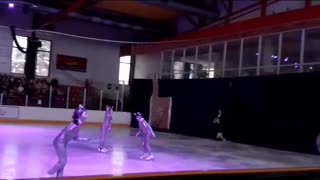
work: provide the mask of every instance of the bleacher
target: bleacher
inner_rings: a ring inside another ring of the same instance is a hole
[[[88,109],[95,110],[103,110],[103,107],[107,104],[115,106],[116,104],[116,95],[112,89],[107,89],[103,90],[103,96],[101,99],[101,90],[91,86],[86,87],[65,85],[59,84],[58,80],[54,79],[48,82],[47,79],[37,79],[30,82],[26,82],[25,78],[21,76],[15,76],[0,74],[0,105],[30,106],[37,107],[65,108],[69,108],[71,109],[75,108],[80,104],[85,104]],[[118,99],[118,104],[120,108],[120,100]]]

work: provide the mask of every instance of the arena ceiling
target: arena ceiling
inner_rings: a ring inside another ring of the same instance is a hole
[[[48,8],[53,8],[59,10],[55,13],[50,12],[47,18],[37,25],[42,28],[44,24],[54,26],[54,23],[56,23],[70,17],[75,18],[84,19],[98,23],[103,23],[110,26],[117,26],[118,28],[122,28],[162,35],[173,35],[176,33],[177,19],[183,16],[187,18],[193,25],[199,28],[215,21],[219,17],[218,0],[23,0],[19,2],[24,2],[29,5],[35,5]],[[38,8],[43,11],[46,8]]]

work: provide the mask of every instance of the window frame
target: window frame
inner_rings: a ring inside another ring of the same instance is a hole
[[[128,85],[129,84],[130,76],[131,68],[131,64],[132,56],[128,56],[130,57],[130,61],[129,63],[127,62],[121,62],[121,58],[123,57],[127,57],[125,56],[120,56],[119,61],[119,69],[118,80],[118,84],[122,85],[122,82],[124,81],[124,85]],[[120,70],[121,64],[124,64],[129,65],[130,69],[129,67],[129,75],[127,80],[122,80],[120,80]]]
[[[39,38],[40,42],[41,40],[45,41],[49,41],[50,43],[50,51],[40,50],[37,51],[40,52],[49,53],[49,58],[48,75],[46,76],[40,76],[36,74],[38,73],[35,73],[35,77],[38,78],[43,78],[50,77],[51,71],[52,52],[52,40]],[[10,73],[14,75],[22,76],[24,75],[24,71],[23,73],[16,73],[12,72],[12,63],[13,59],[12,57],[13,49],[17,49],[19,51],[18,47],[17,47],[15,42],[13,41],[12,47],[11,58],[11,64]],[[17,37],[21,37],[28,38],[27,36],[17,35],[15,36]],[[25,50],[28,48],[22,48]]]

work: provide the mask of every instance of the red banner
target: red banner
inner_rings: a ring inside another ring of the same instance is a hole
[[[56,67],[57,69],[73,71],[84,72],[86,72],[87,63],[87,59],[85,58],[75,57],[63,55],[57,55],[57,60]]]

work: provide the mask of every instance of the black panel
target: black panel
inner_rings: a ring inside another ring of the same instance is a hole
[[[134,79],[130,88],[131,112],[141,112],[146,119],[147,120],[148,120],[149,114],[150,96],[151,98],[152,92],[152,80],[136,80]],[[137,121],[135,119],[133,115],[132,116],[131,127],[138,127]]]
[[[165,97],[172,96],[173,102],[170,128],[170,132],[193,136],[213,138],[212,124],[213,118],[216,116],[217,110],[221,108],[223,112],[222,122],[225,135],[230,141],[261,146],[278,149],[315,154],[317,153],[315,141],[317,135],[320,130],[320,113],[318,104],[320,101],[320,73],[310,73],[308,74],[296,74],[276,76],[254,77],[227,79],[168,80],[160,80],[159,85],[159,92],[160,96]],[[134,87],[136,92],[131,94],[132,98],[139,99],[140,102],[136,102],[135,111],[143,111],[148,118],[150,94],[152,87],[152,80],[135,80],[132,87]]]

